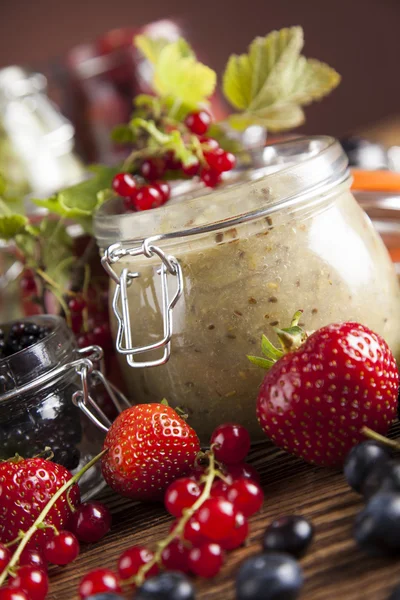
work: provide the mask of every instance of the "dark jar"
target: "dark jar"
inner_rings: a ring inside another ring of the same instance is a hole
[[[0,359],[0,461],[18,454],[24,457],[53,454],[53,460],[75,473],[101,451],[105,433],[110,425],[110,420],[99,406],[102,397],[107,397],[115,413],[123,408],[119,401],[126,402],[121,394],[111,386],[97,366],[102,358],[102,348],[94,346],[78,350],[74,336],[61,317],[46,315],[24,319],[23,322],[34,323],[47,328],[49,332],[44,338],[27,348]],[[84,498],[94,495],[104,486],[99,462],[80,479],[81,491]],[[13,323],[0,326],[6,336]],[[112,419],[113,413],[112,409],[109,414]]]

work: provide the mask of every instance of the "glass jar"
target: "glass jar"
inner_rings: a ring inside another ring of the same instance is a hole
[[[102,354],[101,348],[94,346],[78,350],[74,336],[62,318],[53,316],[41,316],[23,320],[49,328],[49,332],[43,339],[25,349],[0,359],[0,461],[18,454],[27,458],[52,451],[53,460],[75,473],[101,451],[105,433],[110,425],[109,420],[95,402],[99,393],[99,384],[103,384],[117,408],[121,409],[119,400],[124,401],[120,393],[115,390],[95,367]],[[99,462],[81,478],[80,488],[84,499],[96,493],[104,486]],[[0,326],[6,335],[13,322]]]
[[[400,289],[387,251],[368,218],[351,195],[347,160],[340,145],[329,136],[298,139],[268,147],[252,156],[252,164],[234,173],[223,188],[208,192],[203,190],[177,197],[158,210],[124,214],[123,200],[115,198],[103,205],[96,217],[95,230],[99,246],[104,250],[103,265],[109,273],[114,297],[111,310],[116,344],[129,391],[135,402],[160,401],[164,396],[171,405],[182,407],[202,440],[207,440],[214,427],[225,421],[240,422],[250,429],[253,441],[263,436],[256,419],[255,403],[263,372],[248,361],[247,355],[259,355],[262,333],[277,342],[274,326],[287,326],[296,310],[303,309],[302,323],[307,330],[314,330],[329,323],[351,319],[364,323],[385,337],[396,355],[400,359],[400,337],[396,331],[400,315]]]

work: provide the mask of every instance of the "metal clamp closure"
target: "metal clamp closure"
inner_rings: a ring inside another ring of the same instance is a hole
[[[159,238],[147,238],[139,248],[123,249],[120,244],[114,244],[107,249],[102,259],[103,266],[116,284],[112,305],[118,324],[118,328],[116,340],[116,350],[125,356],[130,367],[137,368],[152,367],[164,364],[169,360],[171,352],[171,339],[173,332],[173,310],[182,294],[183,288],[183,277],[181,267],[177,259],[171,255],[167,255],[157,246],[153,242]],[[162,309],[163,332],[160,340],[146,346],[134,347],[132,339],[132,327],[128,296],[128,289],[136,278],[140,277],[140,273],[131,271],[127,268],[123,268],[119,276],[111,266],[124,256],[138,256],[140,255],[150,258],[157,255],[160,259],[161,265],[157,272],[161,279]],[[136,355],[162,349],[162,354],[159,358],[152,360],[135,360]],[[171,295],[169,289],[169,277],[176,277],[175,292]]]

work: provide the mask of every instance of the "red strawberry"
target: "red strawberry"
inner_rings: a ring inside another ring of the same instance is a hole
[[[113,423],[107,434],[104,445],[109,451],[104,455],[102,467],[105,480],[112,489],[122,495],[138,500],[158,500],[172,481],[189,473],[192,469],[196,456],[200,449],[198,437],[192,428],[170,407],[155,403],[134,406],[123,411]]]
[[[263,337],[263,350],[270,360],[278,358],[266,375],[260,389],[257,402],[257,416],[264,431],[278,446],[311,462],[320,465],[337,465],[342,463],[350,448],[365,439],[361,430],[364,425],[382,434],[386,432],[396,415],[399,375],[395,360],[387,344],[381,337],[364,326],[353,322],[333,324],[316,331],[296,350],[277,358],[276,352],[282,354]],[[300,330],[295,319],[292,323],[292,328],[276,331],[281,340],[294,341]],[[261,363],[264,359],[249,358],[254,362]]]
[[[20,458],[0,463],[0,541],[4,544],[17,538],[20,530],[26,532],[37,518],[45,506],[58,489],[72,477],[70,472],[64,467],[42,458],[33,458],[25,459]],[[65,494],[54,504],[45,520],[45,523],[54,525],[60,530],[64,529],[70,517],[71,513],[66,494]],[[38,531],[32,536],[27,548],[40,547],[52,529]],[[70,489],[69,497],[73,505],[78,505],[80,498],[79,487],[75,485]]]

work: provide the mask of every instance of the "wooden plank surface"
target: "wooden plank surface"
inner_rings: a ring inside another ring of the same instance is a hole
[[[234,575],[244,558],[260,551],[262,532],[272,519],[285,514],[301,514],[311,519],[316,529],[314,541],[308,553],[301,561],[305,574],[306,582],[301,596],[301,600],[387,600],[390,591],[400,580],[400,560],[369,558],[358,549],[352,537],[352,525],[356,514],[362,507],[362,501],[346,484],[340,471],[312,467],[265,442],[252,450],[249,461],[258,468],[265,493],[265,499],[262,511],[251,519],[251,533],[248,546],[231,552],[219,576],[211,581],[196,579],[197,598],[201,600],[230,600],[235,598],[234,587]],[[172,519],[161,505],[135,504],[106,491],[100,498],[111,508],[113,515],[113,530],[98,544],[84,547],[76,562],[64,568],[53,568],[50,572],[50,589],[49,600],[74,600],[78,598],[77,589],[81,577],[91,569],[101,567],[115,569],[118,556],[131,545],[140,544],[152,547],[167,534]],[[393,432],[398,437],[400,429],[397,425]],[[125,597],[132,599],[132,592]]]

